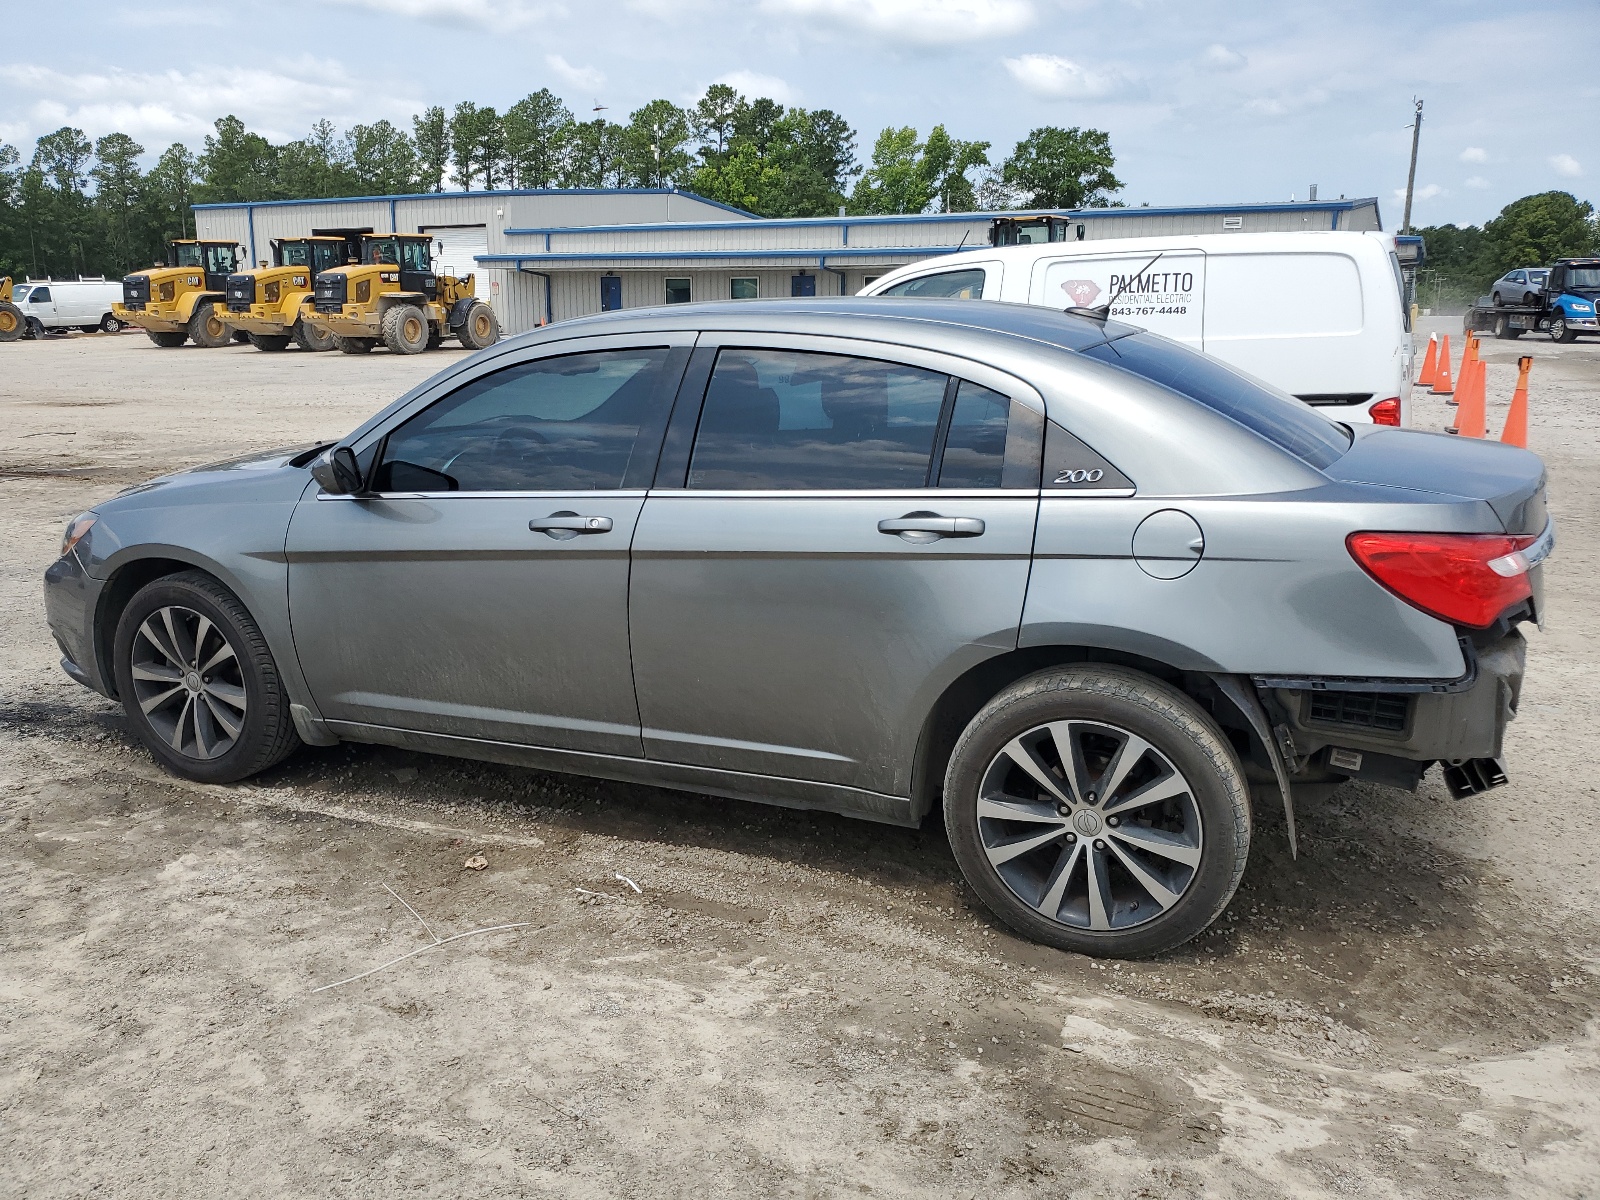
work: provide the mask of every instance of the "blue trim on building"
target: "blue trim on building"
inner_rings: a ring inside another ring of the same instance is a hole
[[[516,269],[524,269],[521,264],[585,261],[600,262],[741,259],[818,259],[818,266],[825,266],[827,258],[926,257],[954,253],[966,247],[946,245],[942,246],[917,246],[787,249],[762,249],[626,252],[602,252],[534,254],[488,254],[475,256],[474,262],[516,264]]]
[[[355,203],[372,203],[432,200],[544,196],[607,195],[649,195],[680,196],[754,220],[762,220],[754,213],[680,189],[664,188],[578,188],[574,189],[506,189],[495,191],[465,191],[294,199],[251,202],[229,202],[191,205],[193,211]]]
[[[246,206],[249,244],[250,248],[250,254],[248,269],[255,269],[256,260],[256,246],[253,216],[254,212],[254,206]]]

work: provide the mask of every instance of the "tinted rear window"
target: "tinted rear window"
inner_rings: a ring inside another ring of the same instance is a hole
[[[1350,445],[1351,435],[1291,397],[1273,392],[1214,359],[1154,335],[1142,332],[1086,349],[1082,353],[1180,393],[1226,417],[1314,467],[1324,469],[1342,456]]]

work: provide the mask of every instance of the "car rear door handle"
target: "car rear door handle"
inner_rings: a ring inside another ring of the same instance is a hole
[[[570,511],[561,511],[542,518],[537,518],[529,521],[529,531],[542,532],[557,540],[565,540],[584,534],[599,534],[613,531],[613,521],[610,517],[581,515]]]
[[[930,541],[945,537],[980,537],[985,531],[986,525],[983,519],[966,517],[946,517],[930,512],[912,512],[898,519],[887,519],[879,521],[877,527],[880,533],[898,535],[908,541]]]

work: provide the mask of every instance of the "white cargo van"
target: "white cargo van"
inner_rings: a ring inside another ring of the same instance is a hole
[[[85,332],[118,332],[125,326],[112,315],[112,305],[122,301],[122,282],[80,278],[76,280],[31,280],[13,287],[13,302],[22,311],[30,329],[36,337],[42,331],[61,329],[79,329]]]
[[[900,268],[875,280],[860,294],[979,298],[1062,308],[1093,308],[1110,302],[1112,318],[1143,327],[1208,353],[1296,396],[1336,420],[1407,425],[1414,354],[1392,233],[1328,231],[1152,237],[1014,245],[954,254]]]

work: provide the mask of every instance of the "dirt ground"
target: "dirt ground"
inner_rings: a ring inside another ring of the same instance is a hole
[[[1300,801],[1300,858],[1289,858],[1280,815],[1264,807],[1241,892],[1211,934],[1155,963],[1106,964],[1021,943],[974,905],[936,823],[917,830],[367,747],[307,750],[249,785],[205,788],[167,777],[132,740],[118,708],[63,676],[42,613],[41,578],[69,518],[131,482],[252,449],[335,437],[460,352],[400,358],[155,348],[137,334],[0,345],[0,1159],[3,1196],[503,1196],[1600,1197],[1600,848],[1595,837],[1597,688],[1600,343],[1486,342],[1493,431],[1502,421],[1518,353],[1533,354],[1532,445],[1549,463],[1559,546],[1548,572],[1549,626],[1533,635],[1521,715],[1508,737],[1509,787],[1452,802],[1434,772],[1416,796],[1362,784]],[[1438,429],[1453,410],[1419,396],[1416,423]]]

